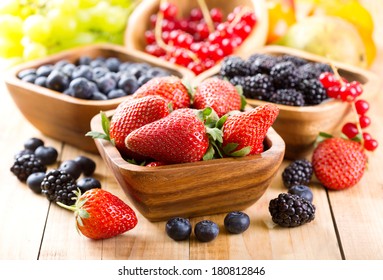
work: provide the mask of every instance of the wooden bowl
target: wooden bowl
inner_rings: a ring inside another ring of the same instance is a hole
[[[350,111],[350,107],[346,102],[342,102],[338,100],[331,99],[318,105],[312,106],[295,107],[295,106],[278,105],[280,110],[279,115],[273,125],[274,128],[285,142],[286,146],[285,158],[293,160],[302,158],[308,155],[312,149],[319,132],[333,133],[336,128],[341,125]],[[364,89],[363,98],[371,101],[380,87],[380,82],[378,78],[375,74],[363,69],[353,66],[333,61],[330,61],[337,67],[340,75],[351,81],[356,80],[362,84]],[[279,46],[267,46],[257,51],[260,53],[265,53],[280,56],[278,55],[288,54],[297,56],[313,62],[329,62],[322,57],[298,50]],[[195,85],[207,78],[218,74],[220,69],[220,64],[212,68],[194,78],[192,82]],[[264,101],[252,99],[247,99],[248,104],[254,107],[267,103]],[[252,53],[242,57],[245,58],[252,54]]]
[[[284,142],[274,129],[270,128],[265,141],[269,148],[261,154],[239,158],[228,158],[155,167],[148,167],[131,164],[125,161],[117,150],[110,142],[100,139],[94,140],[101,156],[130,200],[141,213],[150,221],[166,220],[175,216],[189,217],[228,212],[238,210],[242,210],[252,205],[263,195],[275,176],[283,159],[285,146]],[[91,127],[93,131],[102,131],[101,119],[98,113],[91,121]],[[107,116],[112,116],[114,110],[106,112]]]
[[[209,9],[215,7],[222,9],[225,18],[236,6],[246,6],[253,9],[257,17],[257,22],[255,27],[243,43],[235,50],[234,54],[244,54],[252,52],[256,49],[265,45],[268,32],[268,11],[266,3],[264,0],[234,0],[230,1],[220,0],[206,0],[206,4]],[[124,43],[127,49],[140,51],[147,55],[152,56],[145,52],[146,41],[143,35],[150,27],[150,16],[158,12],[160,3],[161,0],[147,0],[141,2],[132,13],[129,18],[125,34]],[[174,3],[178,6],[179,15],[184,17],[190,14],[191,9],[199,7],[197,1],[189,1],[169,0],[170,3]]]
[[[89,152],[97,153],[97,149],[93,140],[84,134],[90,130],[90,121],[93,116],[101,111],[104,111],[116,108],[126,97],[102,101],[85,100],[68,96],[64,94],[20,80],[17,75],[20,71],[30,68],[36,68],[42,65],[56,62],[63,59],[74,63],[80,56],[85,55],[94,58],[99,56],[110,57],[118,57],[121,61],[144,62],[154,66],[158,66],[167,70],[172,74],[179,77],[189,79],[195,75],[186,69],[176,67],[173,65],[165,63],[161,60],[148,57],[143,58],[140,54],[133,51],[127,51],[123,46],[119,46],[107,44],[99,44],[76,48],[38,60],[19,65],[8,72],[5,78],[6,86],[18,108],[28,121],[44,134],[48,136],[67,143]]]

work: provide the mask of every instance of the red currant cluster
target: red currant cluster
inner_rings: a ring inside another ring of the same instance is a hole
[[[357,139],[361,136],[361,142],[366,150],[371,151],[375,150],[378,146],[378,142],[372,138],[370,134],[361,130],[366,129],[371,123],[371,119],[366,114],[370,107],[369,103],[365,100],[361,99],[356,100],[363,92],[362,85],[356,81],[348,82],[344,77],[340,77],[338,73],[333,74],[329,72],[325,72],[320,75],[319,79],[326,90],[327,94],[330,98],[336,98],[350,103],[354,111],[357,116],[358,120],[354,122],[347,122],[342,128],[342,133],[350,139]]]
[[[146,45],[145,50],[147,53],[185,67],[198,74],[212,67],[220,60],[226,56],[232,54],[235,49],[246,39],[253,29],[257,21],[256,17],[253,11],[243,7],[236,7],[227,17],[224,22],[224,16],[221,10],[217,8],[213,8],[204,12],[204,10],[199,8],[192,9],[186,18],[177,18],[178,8],[172,3],[164,2],[160,4],[159,12],[150,17],[151,25],[151,29],[145,32]]]

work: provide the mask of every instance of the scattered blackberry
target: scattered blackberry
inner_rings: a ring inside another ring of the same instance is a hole
[[[292,106],[304,106],[305,104],[304,97],[302,93],[294,89],[280,89],[278,90],[272,94],[269,100],[270,102],[280,104]]]
[[[291,61],[287,61],[285,62],[281,62],[276,64],[270,71],[270,76],[272,77],[275,87],[281,89],[292,88],[296,88],[300,82],[300,78],[297,71],[297,67]]]
[[[35,155],[31,154],[26,154],[16,158],[14,163],[10,170],[20,181],[24,182],[27,180],[28,176],[34,173],[40,172],[44,172],[46,171],[46,167]]]
[[[293,161],[289,166],[285,168],[282,174],[282,178],[284,185],[288,188],[289,188],[295,185],[307,185],[310,181],[312,177],[313,173],[313,167],[311,162],[305,159],[301,159]]]
[[[244,78],[241,85],[243,89],[243,93],[246,98],[262,100],[268,101],[270,98],[273,92],[273,85],[272,80],[269,75],[259,73],[254,76],[250,76],[244,77]]]
[[[280,193],[277,198],[271,200],[269,204],[269,211],[272,217],[273,222],[283,227],[296,227],[312,221],[315,217],[315,206],[310,202],[302,198],[297,195],[286,193]]]
[[[220,75],[224,77],[231,78],[235,76],[245,76],[250,73],[249,72],[249,67],[243,59],[237,56],[229,56],[224,59],[221,65],[220,74]]]
[[[279,57],[278,56],[278,61],[282,62],[286,61],[290,61],[291,62],[298,67],[304,65],[308,63],[308,61],[307,60],[296,56],[286,54]]]
[[[250,56],[248,60],[251,63],[253,72],[256,68],[258,71],[258,73],[270,74],[271,69],[278,63],[278,58],[275,56],[267,54],[255,54],[251,56]]]
[[[59,170],[55,169],[46,173],[45,177],[41,184],[42,193],[45,194],[49,201],[60,202],[66,205],[73,205],[75,202],[74,198],[77,196],[72,192],[78,188],[75,181],[69,174],[64,171]]]
[[[299,87],[304,97],[306,106],[307,105],[316,105],[321,103],[325,100],[328,99],[327,93],[321,82],[317,79],[311,79],[309,80],[304,80],[300,83]]]

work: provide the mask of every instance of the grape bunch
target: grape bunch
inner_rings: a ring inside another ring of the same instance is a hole
[[[123,40],[123,35],[130,10],[133,6],[135,0],[14,0],[2,0],[0,4],[0,58],[20,62],[42,57],[66,49],[76,46],[92,43],[101,42],[106,42],[122,44]]]

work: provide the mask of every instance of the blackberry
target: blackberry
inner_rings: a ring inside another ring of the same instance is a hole
[[[326,90],[318,79],[312,79],[308,80],[304,80],[300,83],[299,88],[303,95],[305,100],[306,105],[316,105],[321,103],[328,98]]]
[[[27,180],[28,176],[34,173],[41,172],[45,172],[46,170],[46,166],[33,154],[26,154],[16,158],[14,163],[10,169],[10,170],[20,181],[24,182]]]
[[[253,75],[255,71],[256,72],[259,73],[270,74],[271,70],[278,62],[278,58],[275,56],[267,54],[255,54],[251,56],[250,56],[248,60],[251,64]]]
[[[333,72],[330,66],[326,64],[322,63],[321,63],[310,62],[303,65],[298,68],[298,75],[303,79],[318,79],[321,73],[325,72],[329,72],[333,73]]]
[[[76,197],[73,191],[77,190],[77,186],[75,180],[67,172],[58,170],[57,168],[46,173],[45,177],[41,184],[42,193],[45,194],[49,201],[60,202],[66,205],[71,205],[75,204],[75,199],[71,199]]]
[[[289,188],[295,185],[307,185],[310,181],[312,177],[313,173],[313,167],[311,162],[305,159],[301,159],[293,161],[290,165],[289,165],[285,168],[282,174],[282,178],[284,185],[288,188]]]
[[[285,193],[280,193],[277,198],[273,199],[269,202],[269,211],[272,217],[273,222],[283,227],[296,227],[312,221],[315,217],[315,206],[310,202],[305,199],[293,194]]]
[[[300,76],[298,75],[297,68],[291,61],[287,61],[285,62],[281,62],[272,67],[270,71],[270,76],[272,77],[275,87],[279,89],[293,88],[297,87],[300,81]]]
[[[273,85],[272,80],[269,75],[259,73],[254,76],[250,76],[244,77],[244,78],[241,85],[243,89],[243,93],[245,97],[253,99],[263,100],[268,101],[272,94],[274,89]]]
[[[330,65],[325,63],[317,62],[315,63],[314,64],[314,68],[318,69],[318,72],[322,73],[324,72],[328,72],[333,73],[333,71]]]
[[[229,56],[224,59],[221,65],[220,74],[220,75],[224,77],[231,78],[237,76],[247,76],[250,72],[250,65],[245,61],[241,58],[237,56]]]
[[[304,96],[301,92],[294,89],[280,89],[271,95],[271,96],[269,100],[270,102],[280,104],[292,106],[304,106],[305,104]]]
[[[286,54],[279,57],[278,56],[278,61],[282,62],[289,61],[291,62],[298,67],[308,63],[308,61],[306,59],[302,58],[292,55],[291,55]]]

